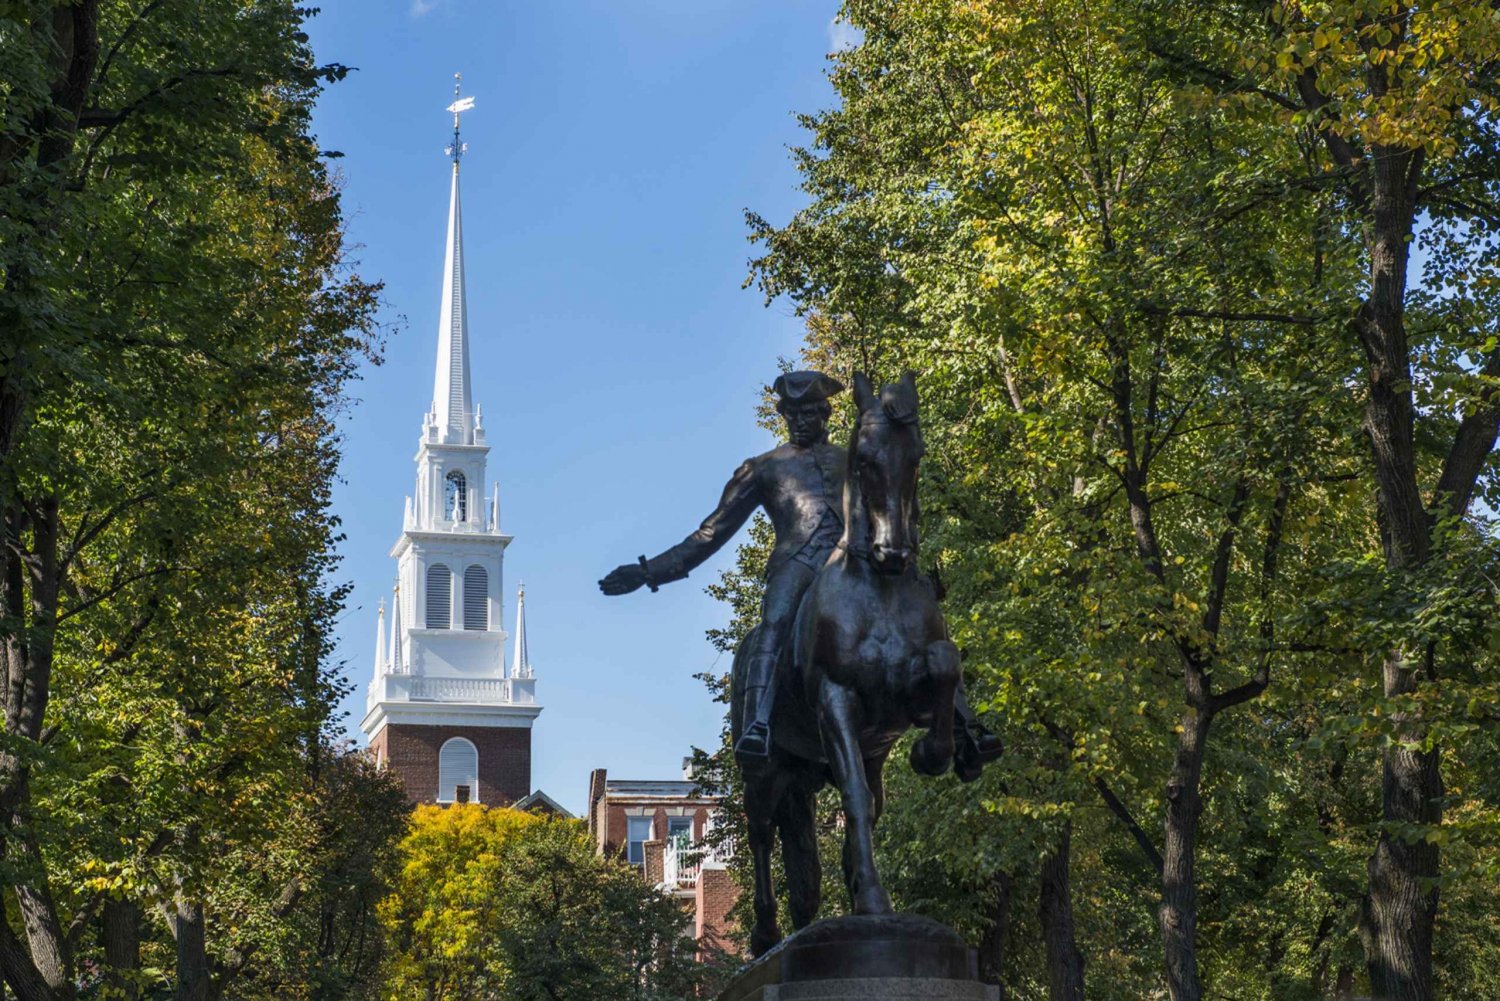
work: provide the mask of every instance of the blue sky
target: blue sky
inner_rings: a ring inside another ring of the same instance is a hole
[[[703,590],[733,558],[732,545],[689,578],[659,591],[606,600],[594,582],[615,564],[663,549],[697,527],[738,462],[774,444],[753,417],[761,388],[799,345],[801,324],[783,302],[765,309],[757,292],[741,289],[749,254],[743,210],[784,221],[803,201],[786,147],[804,140],[793,116],[829,105],[826,53],[847,40],[833,0],[615,0],[487,3],[480,0],[328,0],[309,27],[317,57],[359,68],[322,97],[314,125],[324,148],[339,150],[349,235],[361,274],[386,282],[384,319],[393,326],[384,366],[366,368],[343,426],[345,459],[334,503],[344,531],[342,576],[356,586],[340,628],[340,654],[359,690],[345,703],[355,734],[374,655],[374,604],[389,591],[395,568],[387,553],[398,534],[422,415],[431,403],[446,205],[452,74],[460,70],[477,108],[464,116],[464,208],[473,385],[491,440],[490,476],[500,482],[503,528],[516,537],[506,556],[506,628],[513,628],[515,584],[526,581],[529,645],[544,709],[534,732],[533,783],[576,812],[583,807],[589,770],[599,766],[622,778],[675,778],[683,755],[716,739],[720,714],[693,673],[725,667],[703,636],[727,615]]]

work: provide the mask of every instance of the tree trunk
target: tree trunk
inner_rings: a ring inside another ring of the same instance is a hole
[[[188,899],[179,892],[173,909],[169,915],[176,944],[176,968],[177,984],[173,1001],[211,1001],[211,972],[206,949],[205,922],[201,903]]]
[[[1334,989],[1333,1001],[1354,1001],[1354,969],[1347,965],[1340,965],[1336,977]]]
[[[1077,945],[1070,882],[1071,846],[1071,821],[1064,825],[1054,849],[1042,862],[1039,913],[1044,939],[1051,1001],[1083,1001],[1085,960]]]
[[[1426,561],[1432,547],[1429,523],[1417,480],[1410,362],[1404,319],[1409,249],[1414,220],[1416,186],[1422,166],[1422,151],[1376,146],[1371,155],[1370,295],[1355,323],[1369,363],[1366,426],[1375,469],[1379,504],[1386,526],[1386,565],[1392,570],[1409,569]],[[1410,713],[1393,714],[1398,730],[1384,750],[1382,766],[1382,813],[1385,824],[1368,864],[1368,891],[1361,908],[1360,932],[1366,955],[1372,990],[1377,1001],[1432,1001],[1432,940],[1438,902],[1439,850],[1424,839],[1412,844],[1390,833],[1393,827],[1440,824],[1442,787],[1438,748],[1420,751],[1407,749],[1424,741],[1427,726]],[[1430,671],[1432,651],[1413,658],[1409,651],[1392,650],[1383,663],[1383,694],[1388,698],[1402,697],[1417,689],[1420,671]]]
[[[998,872],[994,877],[991,884],[992,899],[989,912],[989,919],[978,949],[981,980],[999,986],[999,1001],[1005,1001],[1007,993],[1002,975],[1006,962],[1006,946],[1009,936],[1012,878],[1009,872]]]
[[[139,986],[133,975],[138,970],[140,960],[139,907],[131,901],[112,899],[105,903],[101,916],[100,936],[106,964],[105,984],[114,997],[132,1001],[139,996]]]
[[[1195,942],[1197,911],[1195,872],[1195,851],[1202,806],[1200,785],[1203,757],[1211,717],[1204,712],[1190,707],[1182,718],[1182,730],[1167,791],[1165,848],[1163,852],[1162,901],[1159,911],[1171,1001],[1201,1001],[1202,989],[1198,977]]]

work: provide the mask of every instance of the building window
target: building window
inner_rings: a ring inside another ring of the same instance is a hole
[[[443,803],[479,801],[477,780],[478,756],[476,746],[464,737],[454,737],[445,742],[440,749],[439,757],[437,801]],[[459,795],[461,787],[464,794],[463,799]]]
[[[467,487],[465,475],[460,471],[454,470],[447,475],[445,485],[445,517],[452,522],[467,522]]]
[[[431,629],[448,629],[451,625],[451,608],[452,574],[445,564],[434,564],[428,568],[426,575],[426,594],[425,627]]]
[[[692,817],[670,817],[668,820],[667,841],[678,841],[681,846],[686,847],[692,842]]]
[[[489,592],[487,571],[481,565],[471,565],[464,571],[464,596],[463,625],[465,630],[487,630],[489,625],[488,617]]]
[[[644,842],[652,839],[653,817],[627,817],[628,825],[627,858],[631,864],[644,864]]]

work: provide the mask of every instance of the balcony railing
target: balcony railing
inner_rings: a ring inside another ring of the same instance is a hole
[[[370,704],[385,701],[404,701],[498,705],[514,704],[530,705],[535,703],[535,681],[531,678],[475,678],[385,674],[371,685]]]
[[[727,864],[733,854],[734,843],[727,841],[712,846],[704,842],[694,843],[689,834],[683,833],[667,840],[663,849],[663,884],[679,889],[691,889],[695,887],[704,864]]]
[[[493,703],[507,703],[512,701],[510,680],[505,679],[428,677],[412,677],[409,697],[413,700],[448,702]]]

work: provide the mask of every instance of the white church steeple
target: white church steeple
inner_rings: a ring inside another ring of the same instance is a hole
[[[529,733],[525,733],[524,777],[517,756],[492,757],[494,730],[528,731],[539,711],[532,672],[506,674],[503,587],[504,551],[512,539],[499,528],[499,487],[486,491],[488,444],[471,388],[459,173],[465,148],[459,136],[459,115],[473,107],[473,98],[460,98],[454,85],[452,169],[432,406],[423,423],[417,451],[415,492],[406,501],[402,533],[390,552],[398,567],[386,655],[378,654],[362,727],[380,759],[400,766],[410,794],[419,801],[451,802],[463,798],[488,803],[519,799],[529,793]],[[412,788],[413,775],[427,767],[430,750],[431,788]],[[518,667],[525,662],[525,638],[518,636]],[[407,743],[393,742],[391,728],[407,733]],[[411,749],[435,740],[441,744],[420,752]],[[399,754],[418,755],[402,764]]]
[[[455,137],[445,253],[444,274],[438,333],[437,358],[431,417],[441,443],[472,444],[475,419],[471,391],[460,191],[460,162],[462,146],[458,138],[457,125],[460,111],[472,106],[472,97],[454,103]]]

